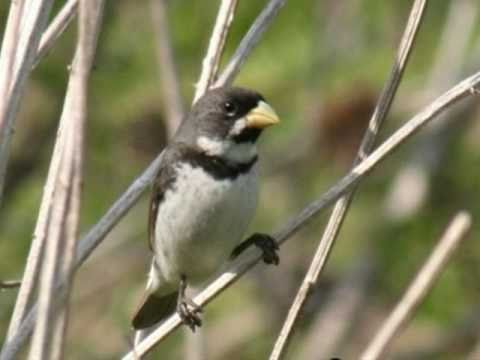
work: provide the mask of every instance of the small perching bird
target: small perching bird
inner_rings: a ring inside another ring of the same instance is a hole
[[[154,181],[149,214],[149,243],[154,255],[144,298],[132,321],[134,329],[142,329],[152,326],[169,315],[176,309],[183,320],[193,330],[202,324],[198,314],[200,308],[184,295],[187,284],[199,284],[207,279],[230,257],[236,256],[252,244],[261,247],[265,263],[278,264],[277,247],[274,239],[264,234],[255,234],[243,242],[242,238],[255,213],[258,193],[257,174],[257,156],[256,142],[264,128],[279,123],[279,118],[258,92],[236,87],[215,89],[206,93],[193,107],[180,126],[172,141],[165,150],[161,167]]]

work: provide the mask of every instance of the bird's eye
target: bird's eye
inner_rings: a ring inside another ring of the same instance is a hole
[[[235,115],[237,110],[237,106],[232,102],[227,101],[227,102],[224,103],[224,108],[228,116],[233,116]]]

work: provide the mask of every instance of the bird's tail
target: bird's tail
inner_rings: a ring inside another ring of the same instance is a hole
[[[151,327],[165,318],[169,315],[172,314],[176,307],[178,295],[178,292],[174,292],[167,295],[158,295],[154,293],[147,293],[145,295],[132,320],[132,326],[137,330]]]

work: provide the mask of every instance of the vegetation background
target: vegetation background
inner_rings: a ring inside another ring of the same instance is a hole
[[[252,231],[270,232],[324,191],[348,170],[361,136],[390,69],[412,2],[406,1],[354,0],[299,0],[287,2],[242,71],[235,84],[258,89],[281,115],[282,123],[261,140],[262,189],[261,201]],[[433,246],[451,216],[461,208],[472,212],[474,223],[480,218],[480,133],[478,100],[456,109],[440,130],[426,131],[383,164],[363,182],[319,286],[312,297],[290,350],[290,359],[311,358],[312,333],[327,336],[339,320],[349,326],[333,346],[331,355],[352,358],[367,344]],[[88,229],[166,144],[165,115],[149,1],[108,1],[90,88],[86,165],[81,220],[83,230]],[[75,30],[72,26],[32,75],[18,120],[0,219],[0,280],[20,278],[32,235],[59,117],[75,43]],[[116,359],[130,347],[130,318],[144,288],[149,259],[146,235],[148,195],[144,197],[80,271],[75,282],[71,325],[67,346],[68,359]],[[259,359],[267,357],[321,235],[328,215],[328,211],[282,248],[280,268],[260,266],[208,307],[204,316],[208,359]],[[472,233],[418,312],[416,318],[394,344],[394,358],[436,358],[455,359],[471,350],[480,331],[480,228],[475,224]],[[440,60],[438,49],[446,44],[442,35],[458,0],[431,2],[383,137],[390,133],[463,76],[480,69],[480,20],[469,33],[459,28],[457,33],[468,41],[456,64],[447,63],[440,75],[448,75],[449,82],[438,81],[433,70]],[[190,104],[220,1],[169,1],[168,14],[175,57],[185,103]],[[227,59],[266,1],[240,1],[223,59]],[[16,296],[15,289],[0,292],[0,340],[5,333]],[[183,332],[178,331],[155,351],[164,358],[183,358]],[[348,299],[353,300],[352,317],[331,319],[326,329],[319,326],[328,314],[342,315],[340,304]],[[0,30],[5,25],[9,2],[0,1]],[[475,13],[480,18],[480,4],[470,0]],[[456,37],[449,46],[453,49],[461,39]],[[450,69],[460,66],[461,71],[450,74]],[[58,10],[63,1],[54,3]]]

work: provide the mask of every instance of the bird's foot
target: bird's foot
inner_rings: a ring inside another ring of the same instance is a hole
[[[186,294],[186,287],[187,285],[185,276],[182,276],[181,279],[179,292],[177,304],[177,311],[184,324],[188,326],[194,333],[196,327],[199,327],[203,324],[199,315],[202,312],[202,308],[198,305],[190,298]]]
[[[280,261],[278,254],[279,247],[274,238],[267,234],[256,233],[251,236],[241,243],[232,251],[231,258],[235,258],[239,255],[246,249],[251,246],[254,245],[261,249],[263,254],[263,261],[267,264],[271,264],[278,265]]]

